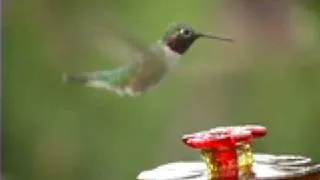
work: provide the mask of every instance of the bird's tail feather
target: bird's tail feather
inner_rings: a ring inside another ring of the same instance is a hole
[[[65,73],[63,74],[62,75],[62,82],[65,83],[81,84],[85,84],[89,82],[90,78],[89,76],[85,75],[70,75]]]

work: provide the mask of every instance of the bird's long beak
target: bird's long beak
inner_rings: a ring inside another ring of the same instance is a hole
[[[206,34],[200,33],[198,33],[198,37],[202,37],[210,39],[214,39],[224,41],[233,42],[234,40],[234,39],[227,37],[218,36]]]

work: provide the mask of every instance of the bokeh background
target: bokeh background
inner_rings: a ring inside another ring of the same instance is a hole
[[[273,1],[229,0],[217,1],[201,0],[197,1],[173,0],[152,1],[148,0],[90,0],[6,0],[3,5],[3,84],[2,163],[3,177],[7,180],[88,180],[110,180],[135,179],[139,172],[168,162],[182,160],[199,160],[199,154],[183,145],[180,139],[183,134],[223,125],[232,125],[253,123],[267,126],[270,133],[266,138],[255,143],[255,150],[261,152],[306,155],[320,162],[320,138],[319,134],[320,120],[320,32],[320,3],[316,0],[295,1],[291,0]],[[139,98],[122,98],[105,90],[62,84],[61,79],[61,72],[74,73],[114,68],[123,63],[108,57],[108,46],[113,46],[105,38],[104,30],[109,28],[105,21],[115,16],[120,19],[130,32],[134,32],[143,42],[152,43],[160,38],[169,24],[173,22],[183,22],[191,24],[196,30],[231,36],[236,39],[236,43],[230,44],[216,41],[198,40],[182,59],[180,65],[158,88]]]

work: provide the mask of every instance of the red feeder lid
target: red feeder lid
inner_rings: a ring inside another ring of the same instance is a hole
[[[222,130],[220,129],[225,129],[225,131],[230,132],[228,133],[235,131],[240,131],[245,130],[250,131],[254,139],[260,138],[264,137],[267,133],[267,128],[264,127],[259,125],[246,125],[242,126],[232,126],[222,127],[218,127],[211,130],[218,130],[216,129]]]
[[[246,125],[242,127],[250,131],[251,131],[251,132],[253,136],[253,138],[260,138],[264,137],[267,133],[267,128],[264,127],[259,125]]]
[[[245,127],[236,126],[234,127],[220,127],[214,128],[208,131],[203,131],[196,133],[183,136],[183,142],[187,145],[193,148],[200,149],[217,149],[225,147],[229,147],[230,148],[235,147],[238,143],[243,142],[250,142],[253,138],[258,137],[258,135],[262,136],[263,132],[261,128],[256,128],[255,126],[251,126]]]
[[[234,129],[234,130],[230,132],[230,135],[232,139],[235,142],[233,143],[249,142],[253,139],[253,136],[251,132],[247,130],[243,129]]]
[[[206,131],[206,132],[197,133],[189,135],[185,135],[183,138],[183,142],[187,145],[193,148],[200,149],[220,149],[218,148],[233,146],[233,144],[231,138],[226,134],[213,134],[208,132],[210,131]]]

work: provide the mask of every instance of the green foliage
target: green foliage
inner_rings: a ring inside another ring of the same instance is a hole
[[[251,71],[243,71],[226,76],[196,68],[204,66],[216,69],[221,68],[219,59],[224,58],[219,48],[220,44],[202,41],[197,43],[194,47],[183,59],[179,68],[169,76],[162,86],[139,98],[122,98],[107,91],[61,84],[61,72],[80,72],[113,68],[115,64],[99,48],[99,41],[88,41],[96,35],[90,24],[94,18],[97,27],[105,28],[103,22],[109,10],[114,12],[146,42],[152,42],[161,37],[168,24],[174,21],[189,23],[196,29],[207,31],[212,27],[218,32],[218,3],[207,3],[210,1],[173,1],[169,0],[157,1],[142,0],[138,1],[120,0],[116,1],[52,0],[43,1],[31,0],[27,3],[21,0],[6,2],[3,43],[4,60],[3,87],[3,176],[8,179],[36,180],[37,179],[58,180],[87,179],[93,180],[112,179],[134,179],[140,171],[169,161],[186,160],[198,158],[199,154],[189,151],[179,140],[183,133],[205,129],[215,126],[251,123],[266,125],[270,131],[269,137],[261,141],[256,145],[257,150],[273,153],[289,153],[306,155],[320,161],[318,140],[320,95],[318,50],[302,51],[289,57],[295,59],[295,63],[284,70],[275,70],[272,66],[258,65]],[[253,58],[261,60],[260,57],[272,58],[263,54]],[[320,44],[314,44],[312,48],[316,49]],[[222,59],[228,64],[229,59]]]

